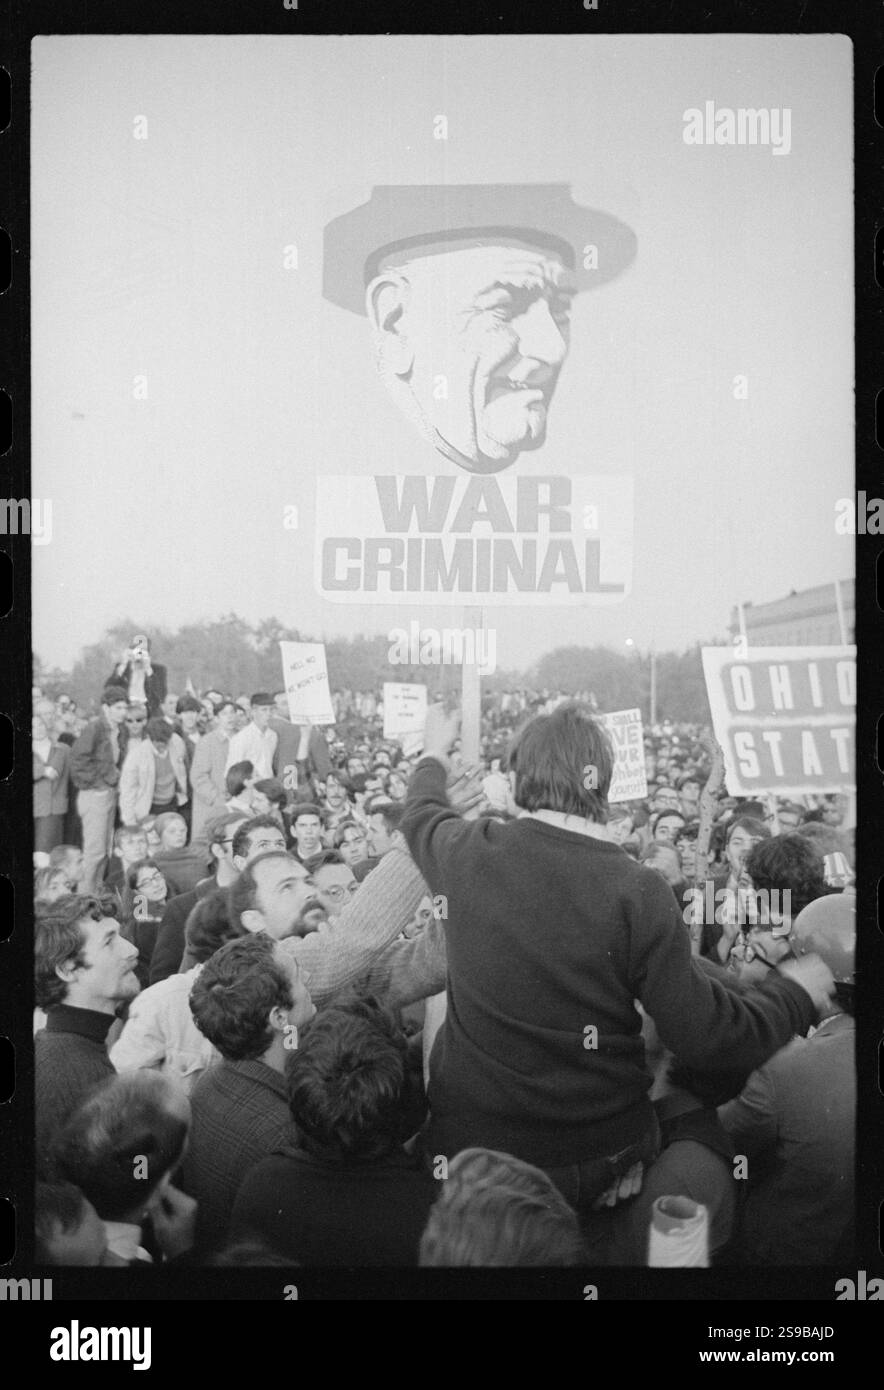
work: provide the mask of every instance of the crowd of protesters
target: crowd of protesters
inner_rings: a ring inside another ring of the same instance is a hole
[[[421,749],[383,738],[383,705],[373,692],[334,692],[335,726],[293,725],[285,692],[173,694],[145,636],[137,634],[100,693],[100,711],[90,718],[68,697],[34,692],[37,1260],[49,1264],[126,1264],[479,1266],[649,1264],[658,1199],[682,1199],[703,1215],[703,1252],[671,1242],[667,1263],[787,1265],[828,1263],[852,1251],[855,1083],[853,1045],[854,915],[852,803],[844,796],[733,798],[710,775],[710,730],[664,720],[645,735],[646,798],[609,805],[613,754],[590,695],[516,689],[484,698],[478,762],[462,757],[456,718],[431,705]]]

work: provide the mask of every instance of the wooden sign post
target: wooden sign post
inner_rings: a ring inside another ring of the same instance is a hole
[[[464,661],[462,668],[461,740],[461,755],[467,762],[478,762],[481,740],[481,678],[478,661],[478,653],[480,649],[479,636],[484,630],[484,608],[479,606],[463,608],[462,620],[464,631],[471,627],[475,630],[476,638],[473,654],[475,659],[471,662]]]

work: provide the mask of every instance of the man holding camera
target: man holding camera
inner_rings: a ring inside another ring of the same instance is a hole
[[[130,703],[147,704],[149,718],[161,714],[161,705],[167,694],[167,672],[164,666],[150,661],[150,640],[144,634],[136,634],[109,678],[106,684],[125,687]]]

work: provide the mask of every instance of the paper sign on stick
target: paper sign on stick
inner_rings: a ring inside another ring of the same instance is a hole
[[[291,722],[296,725],[327,725],[336,723],[328,681],[325,647],[323,643],[280,642],[283,672],[283,682],[288,700]]]
[[[615,754],[615,765],[608,800],[609,804],[635,799],[644,799],[647,795],[647,788],[642,717],[638,708],[603,714],[599,716],[611,739]]]
[[[421,684],[397,683],[385,682],[383,686],[383,697],[384,713],[383,734],[384,738],[400,738],[404,735],[422,735],[426,723],[427,701],[427,687]]]

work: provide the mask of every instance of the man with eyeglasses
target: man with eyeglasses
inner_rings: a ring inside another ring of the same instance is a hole
[[[351,868],[347,865],[339,852],[328,849],[312,866],[311,875],[316,890],[316,894],[324,909],[327,918],[331,919],[339,916],[343,909],[356,893],[360,885]]]
[[[658,787],[651,803],[651,811],[658,813],[665,810],[670,811],[680,812],[680,800],[676,788],[663,784]]]
[[[130,742],[143,738],[148,717],[146,705],[135,703],[129,705],[125,719],[125,723],[128,733]]]

